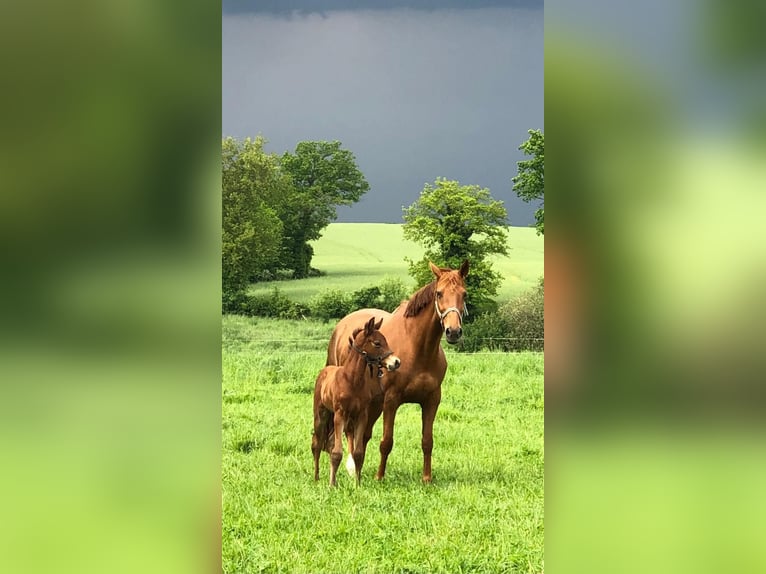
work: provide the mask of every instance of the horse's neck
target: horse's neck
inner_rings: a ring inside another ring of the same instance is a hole
[[[362,355],[352,349],[351,348],[349,358],[342,367],[343,371],[354,384],[356,382],[364,377],[364,371],[367,367],[366,361]]]
[[[428,355],[436,352],[440,347],[442,332],[441,324],[433,311],[425,309],[417,315],[403,320],[411,322],[407,327],[409,334],[418,333],[417,337],[409,337],[415,347],[418,354]]]

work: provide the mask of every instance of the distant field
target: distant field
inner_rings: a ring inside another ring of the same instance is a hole
[[[403,240],[401,224],[363,223],[333,223],[323,232],[323,237],[312,244],[316,253],[311,266],[326,272],[326,276],[301,280],[260,283],[252,287],[250,292],[254,294],[267,292],[276,286],[295,301],[304,302],[320,291],[333,288],[351,291],[374,284],[386,276],[400,278],[406,285],[414,290],[415,286],[408,274],[404,256],[416,259],[422,256],[423,249],[413,242]],[[534,286],[544,270],[544,239],[536,234],[534,228],[510,227],[508,233],[510,256],[493,258],[494,266],[504,277],[498,296],[499,301],[505,301]]]

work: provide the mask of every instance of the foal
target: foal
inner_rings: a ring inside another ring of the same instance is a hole
[[[349,454],[354,458],[357,486],[360,482],[366,447],[364,436],[367,426],[368,408],[374,396],[382,395],[383,365],[391,372],[399,368],[400,360],[391,351],[385,338],[379,331],[382,319],[376,325],[374,316],[361,328],[355,329],[349,339],[350,355],[344,366],[326,366],[318,375],[315,386],[314,405],[314,431],[312,439],[312,451],[314,459],[314,479],[319,480],[319,458],[323,449],[331,453],[330,485],[336,486],[336,473],[343,455],[342,446],[342,437],[344,430],[348,441]]]

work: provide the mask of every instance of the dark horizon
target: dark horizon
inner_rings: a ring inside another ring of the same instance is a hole
[[[370,190],[355,206],[338,208],[338,221],[402,223],[402,208],[413,204],[426,184],[443,177],[488,188],[494,198],[505,202],[511,225],[525,227],[533,223],[536,206],[521,202],[512,191],[511,179],[516,173],[516,162],[525,158],[517,148],[528,136],[527,129],[543,129],[543,2],[461,2],[446,0],[391,2],[367,1],[348,9],[349,2],[296,1],[255,4],[225,1],[223,7],[223,34],[222,121],[223,135],[241,138],[262,134],[269,142],[265,150],[280,154],[307,140],[337,140],[354,153],[360,169],[370,184]]]

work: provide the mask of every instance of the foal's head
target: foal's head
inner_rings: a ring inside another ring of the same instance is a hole
[[[379,330],[383,321],[382,317],[376,324],[374,316],[367,322],[363,328],[358,328],[354,330],[349,340],[351,348],[363,356],[371,369],[373,365],[377,365],[379,369],[378,376],[382,377],[383,374],[382,367],[387,368],[390,372],[396,370],[400,365],[400,360],[389,347],[386,338]]]
[[[466,292],[464,280],[469,270],[469,264],[466,259],[458,270],[454,270],[447,268],[441,268],[429,262],[430,268],[436,277],[435,292],[435,309],[443,328],[447,342],[454,345],[462,338],[462,320],[466,310],[465,304]]]

